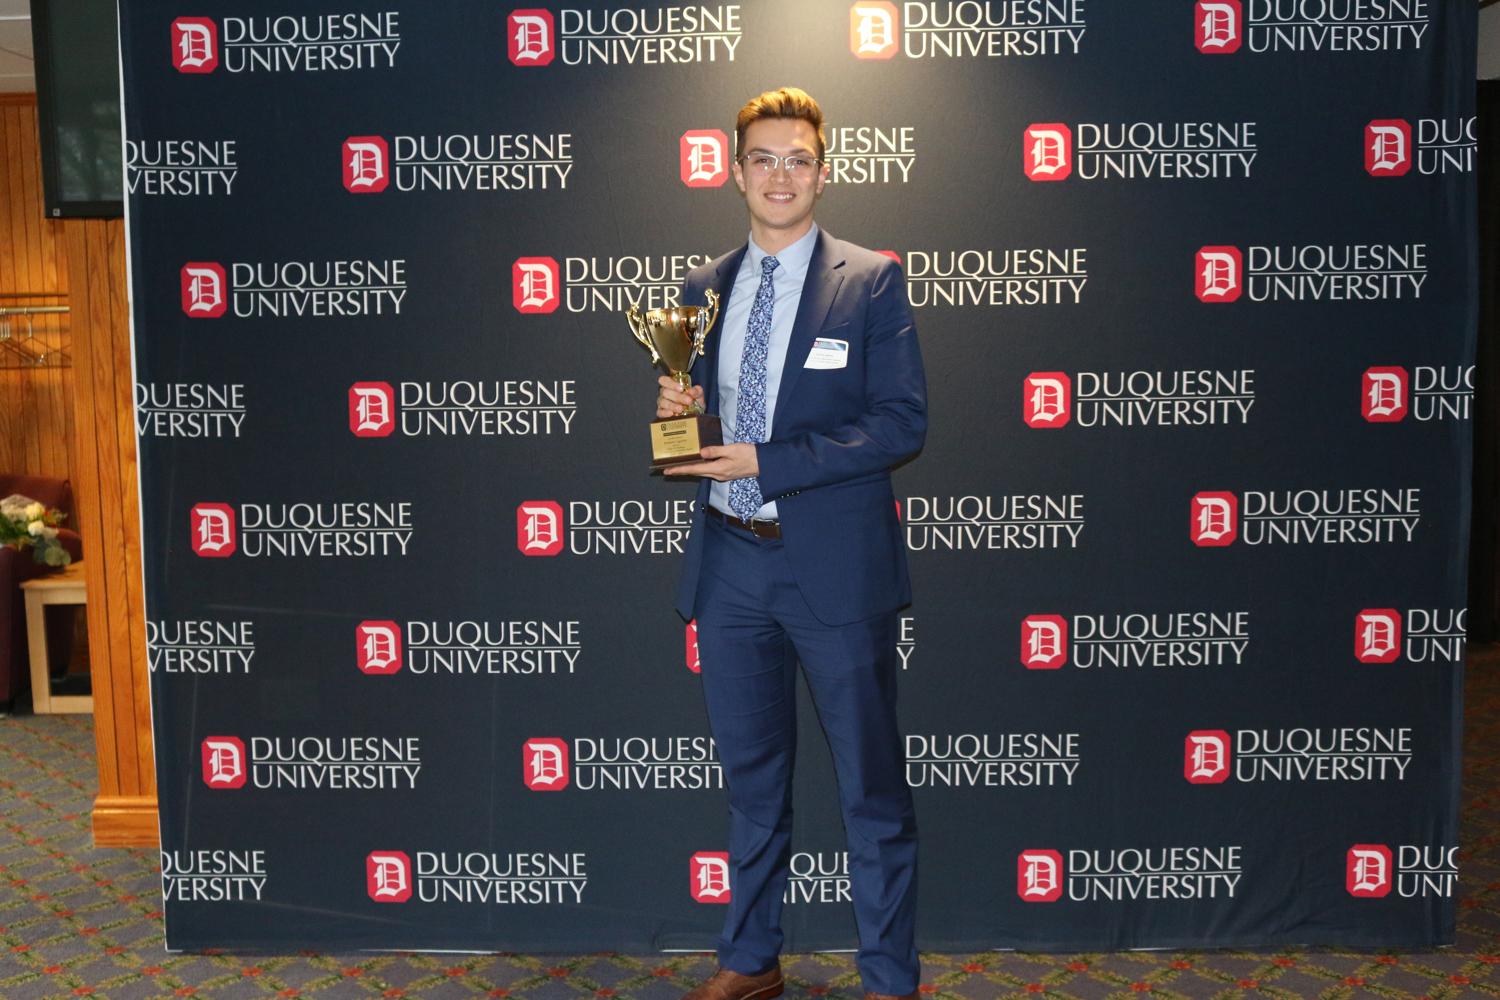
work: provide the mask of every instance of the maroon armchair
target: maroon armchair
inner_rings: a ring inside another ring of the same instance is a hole
[[[34,561],[31,551],[21,552],[9,546],[0,546],[0,711],[9,709],[17,695],[30,688],[30,662],[23,593],[18,585],[53,569]],[[75,525],[72,488],[68,480],[48,477],[0,474],[0,498],[20,494],[67,514],[66,525]],[[47,627],[51,671],[55,675],[65,674],[72,650],[75,606],[48,606]],[[59,539],[75,561],[82,558],[81,540],[75,531],[64,528],[59,530]]]

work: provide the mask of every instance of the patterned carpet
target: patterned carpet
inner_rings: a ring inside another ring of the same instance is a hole
[[[166,954],[163,949],[158,866],[154,851],[92,848],[88,815],[95,785],[92,719],[86,716],[0,717],[0,1000],[93,996],[97,1000],[199,996],[200,1000],[311,997],[332,1000],[408,997],[414,1000],[589,1000],[675,1000],[713,971],[711,957],[551,956],[334,955],[308,951],[295,955]],[[1466,760],[1457,947],[1422,953],[1306,948],[1058,955],[1019,953],[925,955],[922,993],[937,1000],[1030,1000],[1226,1000],[1358,1000],[1367,994],[1391,1000],[1454,1000],[1476,994],[1500,996],[1500,657],[1500,648],[1471,652],[1466,705]],[[850,955],[786,956],[787,996],[858,1000],[861,986]]]

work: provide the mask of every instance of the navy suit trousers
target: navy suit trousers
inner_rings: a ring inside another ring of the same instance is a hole
[[[707,519],[698,600],[698,643],[707,710],[728,786],[731,813],[730,860],[731,899],[718,950],[720,966],[749,976],[774,967],[783,942],[780,920],[791,855],[792,781],[796,748],[796,668],[799,658],[835,763],[848,845],[852,900],[860,939],[858,965],[866,990],[898,996],[916,991],[921,970],[914,942],[917,877],[917,830],[896,715],[896,612],[843,626],[825,626],[814,617],[795,580],[781,539],[763,539],[711,517]]]

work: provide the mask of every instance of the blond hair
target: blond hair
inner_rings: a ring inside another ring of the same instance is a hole
[[[808,122],[815,130],[817,137],[817,156],[819,160],[823,159],[825,148],[822,112],[816,100],[799,88],[785,87],[778,90],[765,92],[749,101],[738,113],[736,124],[736,137],[737,151],[744,149],[745,134],[749,126],[756,121],[767,119],[798,119]]]

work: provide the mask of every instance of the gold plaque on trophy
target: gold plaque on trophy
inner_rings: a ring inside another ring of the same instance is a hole
[[[702,351],[707,334],[719,314],[719,296],[711,289],[705,291],[707,307],[683,306],[642,311],[636,303],[627,309],[627,320],[636,339],[651,352],[653,364],[662,363],[686,394],[692,384],[689,371]],[[652,470],[699,460],[701,447],[723,444],[722,427],[718,416],[705,414],[700,403],[695,402],[682,416],[655,421],[650,424],[653,457]]]

